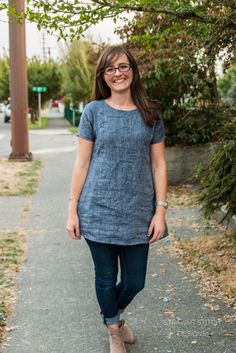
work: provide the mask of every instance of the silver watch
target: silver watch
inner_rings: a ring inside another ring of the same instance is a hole
[[[158,206],[162,206],[167,209],[168,207],[168,202],[166,201],[155,201],[155,205]]]

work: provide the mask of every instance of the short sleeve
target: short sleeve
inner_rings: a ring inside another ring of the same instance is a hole
[[[153,144],[158,143],[162,141],[166,138],[165,129],[163,119],[161,116],[160,121],[154,123],[153,129],[153,133],[152,138],[150,144]]]
[[[94,127],[93,120],[93,116],[90,110],[85,108],[86,109],[84,109],[80,119],[80,123],[79,123],[77,136],[79,136],[87,140],[94,141],[95,141]]]

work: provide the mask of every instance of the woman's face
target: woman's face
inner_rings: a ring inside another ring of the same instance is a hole
[[[112,61],[110,65],[106,67],[103,74],[103,78],[112,91],[110,92],[119,93],[124,93],[131,89],[130,88],[133,78],[133,73],[127,57],[125,54],[121,54],[117,57],[116,57],[114,61]],[[120,70],[118,69],[114,70],[114,68],[120,68]]]

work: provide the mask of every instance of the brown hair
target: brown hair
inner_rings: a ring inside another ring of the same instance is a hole
[[[132,68],[133,74],[133,79],[131,85],[131,93],[133,101],[139,110],[143,119],[147,125],[153,125],[154,121],[160,121],[160,107],[158,103],[149,100],[140,78],[140,76],[137,64],[133,56],[128,49],[123,46],[110,46],[103,51],[98,60],[96,71],[96,75],[93,94],[93,99],[98,100],[105,99],[111,96],[111,91],[109,87],[103,78],[103,73],[105,68],[111,65],[115,58],[122,54],[126,55]]]

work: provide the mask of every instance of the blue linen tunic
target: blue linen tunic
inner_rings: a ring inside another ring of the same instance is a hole
[[[150,149],[150,144],[158,143],[166,138],[163,120],[155,123],[153,127],[146,126],[138,109],[126,111],[112,108],[103,100],[96,100],[86,105],[81,117],[77,136],[94,142],[91,160],[87,176],[80,197],[77,210],[80,221],[80,227],[81,235],[90,240],[109,244],[130,245],[148,243],[147,231],[155,211],[155,193],[151,168]]]

